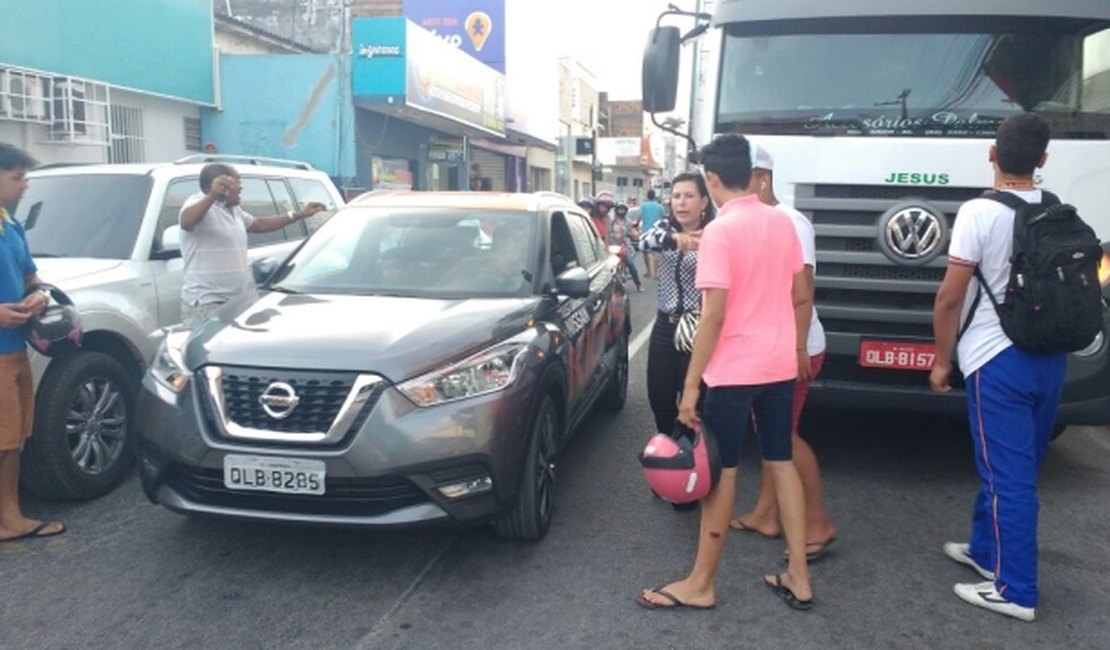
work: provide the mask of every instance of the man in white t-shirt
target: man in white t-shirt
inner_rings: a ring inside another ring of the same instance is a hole
[[[824,556],[831,541],[835,539],[836,529],[828,514],[820,481],[819,465],[812,449],[799,435],[799,423],[809,386],[820,371],[825,357],[825,334],[812,300],[814,293],[816,261],[814,228],[809,219],[796,209],[779,202],[774,192],[773,158],[765,147],[755,146],[753,161],[753,177],[761,201],[791,216],[802,249],[806,287],[811,301],[797,308],[795,314],[799,340],[807,343],[797,346],[799,374],[795,386],[792,419],[793,460],[802,481],[806,507],[807,554],[811,562]],[[782,536],[778,505],[772,477],[764,467],[761,489],[757,503],[751,511],[732,519],[730,525],[734,530],[756,533],[767,538],[776,539]]]
[[[1038,471],[1053,430],[1067,363],[1066,354],[1034,355],[1015,346],[1005,333],[990,299],[981,295],[974,313],[969,313],[978,293],[988,291],[1002,302],[1009,281],[1015,211],[996,201],[980,197],[962,205],[952,232],[947,272],[936,299],[933,321],[938,354],[929,380],[934,391],[948,393],[954,347],[964,376],[976,462],[982,482],[975,503],[969,543],[946,543],[943,550],[949,558],[970,567],[987,582],[954,585],[957,596],[973,605],[1026,621],[1035,620],[1037,600],[1037,530],[1038,504],[1036,486]],[[988,157],[995,169],[995,190],[1012,192],[1029,203],[1041,203],[1041,191],[1035,188],[1033,174],[1045,164],[1050,133],[1048,125],[1036,115],[1026,113],[1007,118],[1001,125]],[[986,287],[975,278],[976,267],[983,273]]]
[[[229,164],[211,163],[202,168],[199,179],[201,192],[188,197],[180,210],[181,246],[184,265],[184,283],[182,289],[182,324],[188,328],[197,326],[226,303],[250,291],[254,285],[247,250],[247,233],[264,233],[280,229],[295,221],[311,216],[325,209],[322,203],[310,202],[299,211],[289,211],[281,216],[254,217],[239,207],[241,187],[238,174]]]

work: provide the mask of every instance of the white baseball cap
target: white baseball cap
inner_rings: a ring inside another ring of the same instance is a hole
[[[752,167],[769,171],[774,171],[774,162],[773,158],[766,148],[752,143]]]

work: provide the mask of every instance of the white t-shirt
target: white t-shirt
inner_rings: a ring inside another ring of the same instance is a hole
[[[192,231],[181,230],[181,247],[184,264],[184,281],[181,294],[183,302],[192,305],[200,305],[227,302],[252,288],[254,282],[247,251],[247,230],[256,220],[239,206],[228,207],[216,202],[208,211],[205,217]],[[181,212],[205,198],[202,192],[189,197],[182,206]]]
[[[774,207],[790,216],[801,245],[804,265],[812,266],[816,273],[815,232],[812,224],[806,216],[794,208],[781,203]],[[807,342],[807,351],[810,356],[815,356],[825,351],[826,347],[826,339],[822,324],[819,319],[816,307],[813,307]]]
[[[1011,269],[1010,258],[1012,253],[1015,211],[998,202],[989,199],[977,198],[964,203],[957,214],[949,248],[950,263],[969,262],[976,264],[982,272],[994,297],[998,300],[1004,299]],[[967,376],[975,372],[1000,353],[1014,344],[1004,332],[992,302],[984,291],[968,329],[958,343],[957,354],[961,371]],[[967,322],[969,312],[978,291],[982,288],[979,280],[974,276],[969,284],[959,325],[961,330]],[[1011,192],[1030,203],[1038,203],[1043,199],[1040,189]]]

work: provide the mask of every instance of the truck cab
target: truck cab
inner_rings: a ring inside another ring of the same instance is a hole
[[[827,360],[811,395],[814,402],[919,411],[963,410],[962,394],[934,395],[928,389],[928,372],[933,360],[931,311],[946,268],[948,240],[960,205],[991,187],[994,175],[987,158],[998,125],[1008,116],[1027,111],[1041,115],[1053,128],[1048,162],[1035,181],[1075,206],[1104,242],[1110,238],[1110,214],[1104,207],[1110,177],[1110,4],[1096,0],[1062,0],[1050,3],[1027,0],[903,0],[878,3],[856,0],[759,3],[748,0],[721,0],[703,20],[715,27],[698,45],[699,80],[695,81],[694,133],[701,143],[720,133],[741,133],[773,154],[775,194],[811,218],[817,235],[816,306],[828,337]],[[1058,420],[1061,425],[1110,423],[1110,363],[1105,336],[1100,334],[1088,348],[1072,354]],[[1104,255],[1100,278],[1106,293],[1110,256]]]

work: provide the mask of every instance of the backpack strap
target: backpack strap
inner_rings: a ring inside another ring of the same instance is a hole
[[[970,307],[966,321],[964,322],[957,335],[957,343],[965,335],[973,320],[976,312],[980,304],[984,290],[996,311],[999,307],[999,303],[990,290],[989,285],[978,264],[975,269],[975,276],[977,283],[976,295]]]

